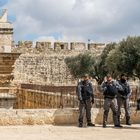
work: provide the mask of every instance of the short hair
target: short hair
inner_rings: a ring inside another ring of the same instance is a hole
[[[83,76],[84,78],[89,77],[89,74],[84,74]]]
[[[112,77],[111,74],[107,74],[106,78],[107,77],[108,78]]]

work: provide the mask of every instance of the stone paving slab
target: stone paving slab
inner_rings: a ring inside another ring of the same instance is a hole
[[[140,124],[135,124],[137,125],[127,126],[123,126],[125,127],[121,129],[117,128],[117,129],[111,126],[110,126],[107,128],[103,128],[100,126],[99,125],[93,128],[89,127],[79,128],[76,126],[55,126],[51,125],[35,126],[0,126],[0,140],[43,140],[129,140],[127,139],[134,140],[140,140]]]

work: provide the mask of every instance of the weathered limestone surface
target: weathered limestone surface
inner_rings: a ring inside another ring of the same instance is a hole
[[[71,42],[70,44],[72,45],[70,46],[71,50],[82,51],[83,51],[87,50],[86,45],[86,43],[78,42]]]
[[[13,106],[16,100],[16,95],[15,94],[5,93],[0,93],[0,108],[11,109],[13,109]]]
[[[31,46],[33,46],[33,42],[31,41],[19,41],[17,45],[15,46],[14,47],[15,43],[12,48],[12,52],[17,53],[33,53],[34,52],[34,48]]]
[[[75,82],[66,65],[64,61],[64,60],[66,56],[62,55],[50,55],[32,54],[22,54],[17,60],[15,64],[15,68],[13,72],[14,74],[14,79],[13,83],[31,83],[42,84],[59,85],[70,84],[74,84]]]
[[[52,50],[51,46],[51,42],[36,42],[36,46],[35,47],[36,51],[42,53],[46,53],[48,51]]]
[[[11,81],[13,77],[12,72],[14,68],[14,66],[13,66],[16,60],[19,56],[21,54],[13,53],[0,53],[0,87],[3,86],[9,86]]]
[[[53,110],[24,110],[26,109],[22,110],[8,110],[2,109],[4,110],[0,110],[1,114],[0,112],[0,125],[25,125],[23,124],[27,125],[40,124],[53,124],[54,116],[54,114],[55,110],[51,109]]]
[[[78,107],[78,101],[76,96],[72,95],[70,95],[70,91],[67,91],[67,93],[64,93],[64,94],[57,91],[58,92],[44,92],[36,90],[30,90],[20,89],[16,92],[15,92],[17,99],[15,104],[14,105],[14,109],[42,109],[47,108],[45,109],[59,108]]]
[[[40,53],[44,54],[45,53],[49,55],[52,54],[63,54],[72,55],[82,53],[88,51],[89,51],[97,55],[98,55],[102,52],[106,45],[101,43],[96,44],[94,43],[87,44],[84,42],[53,42],[55,43],[45,41],[43,42],[38,41],[33,43],[32,41],[19,41],[17,45],[13,44],[12,51],[13,52],[23,53],[24,54],[29,53],[33,53],[37,54]],[[3,49],[2,47],[1,49]]]
[[[54,50],[60,51],[61,50],[68,50],[68,43],[66,42],[55,42],[54,45]]]
[[[67,109],[43,109],[25,110],[27,109],[21,110],[6,110],[4,109],[0,110],[0,125],[33,125],[37,124],[40,125],[45,124],[64,125],[77,124],[79,111],[76,109],[69,108]],[[92,108],[92,122],[98,124],[102,124],[102,116],[103,110],[101,109]],[[139,111],[136,115],[134,109],[132,109],[132,116],[131,114],[132,122],[133,124],[137,123],[138,125],[140,122],[140,113]],[[112,123],[112,118],[111,120],[112,115],[111,112],[108,120],[108,124]],[[124,122],[124,115],[122,115],[122,122]],[[86,121],[83,122],[86,123]]]

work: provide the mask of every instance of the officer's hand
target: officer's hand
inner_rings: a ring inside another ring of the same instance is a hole
[[[82,100],[79,101],[81,102],[79,103],[84,104],[84,101]]]
[[[94,99],[93,100],[92,98],[91,103],[94,104]]]

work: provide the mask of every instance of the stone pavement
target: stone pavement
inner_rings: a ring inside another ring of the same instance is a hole
[[[140,124],[136,124],[138,125],[132,125],[131,127],[125,126],[121,129],[117,128],[112,128],[114,127],[110,126],[107,128],[102,128],[101,126],[97,126],[93,128],[88,127],[86,128],[79,128],[75,126],[54,126],[50,125],[36,126],[0,126],[0,140],[43,140],[129,140],[127,139],[134,140],[140,140]]]

